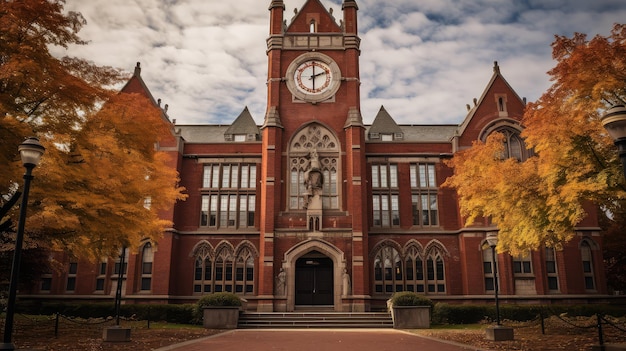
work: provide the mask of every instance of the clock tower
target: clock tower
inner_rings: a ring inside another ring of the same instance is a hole
[[[259,291],[259,310],[293,310],[301,306],[332,306],[333,310],[366,311],[368,285],[367,264],[367,221],[363,213],[367,211],[365,172],[365,135],[360,111],[359,70],[360,39],[357,32],[357,5],[355,0],[343,0],[339,19],[318,0],[306,0],[303,6],[287,16],[283,0],[273,0],[270,4],[270,32],[267,41],[268,71],[267,84],[268,90],[267,109],[262,130],[263,145],[261,175]],[[314,275],[322,277],[320,281],[308,281],[311,270],[318,270]],[[326,289],[318,287],[327,283]]]

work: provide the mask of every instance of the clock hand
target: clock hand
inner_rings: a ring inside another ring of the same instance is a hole
[[[325,71],[322,71],[322,72],[312,75],[309,77],[309,80],[312,80],[318,76],[323,75],[321,74],[325,74]]]

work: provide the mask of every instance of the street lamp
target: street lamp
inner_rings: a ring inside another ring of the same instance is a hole
[[[487,232],[486,240],[492,251],[492,270],[494,277],[495,304],[496,306],[496,322],[499,327],[501,325],[500,318],[499,304],[498,291],[499,290],[498,285],[498,280],[496,264],[496,251],[495,249],[497,245],[498,241],[498,232]]]
[[[17,229],[15,248],[12,266],[9,289],[9,294],[7,304],[5,326],[3,338],[3,342],[0,346],[0,350],[16,350],[11,340],[13,328],[13,323],[18,282],[20,266],[21,253],[24,234],[24,227],[30,186],[30,182],[33,178],[32,171],[39,163],[41,158],[46,149],[41,145],[36,137],[29,137],[18,148],[23,165],[26,171],[23,177],[24,181],[24,186]]]
[[[615,144],[618,148],[618,153],[622,163],[624,173],[626,176],[626,107],[623,105],[615,105],[606,112],[601,118],[601,123],[613,139]]]

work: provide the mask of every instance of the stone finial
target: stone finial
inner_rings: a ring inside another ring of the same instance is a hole
[[[136,66],[134,70],[134,76],[140,76],[141,71],[140,62],[137,62]]]
[[[496,61],[494,61],[494,65],[493,69],[494,73],[498,73],[498,74],[500,73],[500,69],[498,65],[498,62]]]

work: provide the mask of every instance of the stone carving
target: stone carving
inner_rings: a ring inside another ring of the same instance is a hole
[[[286,278],[286,274],[283,268],[280,268],[280,271],[276,278],[276,295],[279,296],[285,296]]]
[[[311,203],[311,198],[317,198],[321,195],[322,187],[324,182],[324,178],[320,168],[320,164],[319,157],[316,150],[314,148],[309,154],[309,168],[306,173],[304,183],[306,189],[306,193],[304,195],[305,204],[304,205],[305,209],[307,209]]]
[[[343,282],[342,286],[343,288],[342,295],[345,296],[350,295],[351,291],[351,287],[350,276],[347,271],[348,270],[344,268],[343,275]]]

